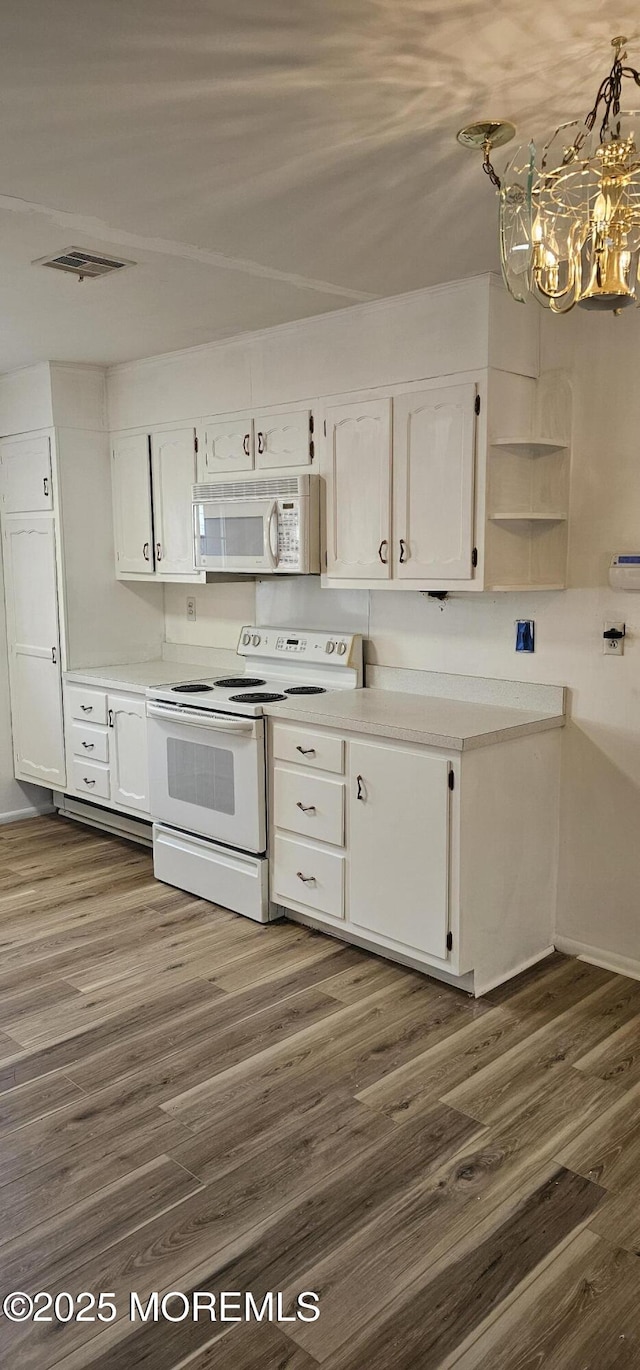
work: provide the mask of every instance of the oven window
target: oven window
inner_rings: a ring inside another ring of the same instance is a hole
[[[199,532],[201,555],[229,560],[246,557],[259,557],[263,555],[264,547],[264,522],[262,516],[244,516],[234,515],[229,517],[219,516],[213,517],[201,516]]]
[[[232,751],[223,747],[185,741],[169,737],[167,743],[168,793],[170,797],[198,807],[230,815],[235,814],[234,755]]]

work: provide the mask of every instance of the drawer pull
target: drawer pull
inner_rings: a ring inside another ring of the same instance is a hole
[[[311,805],[305,806],[301,801],[297,801],[296,804],[299,809],[306,814],[311,813],[316,814],[316,805]]]
[[[296,877],[304,883],[316,883],[315,877],[311,876],[305,876],[302,872],[298,871]]]
[[[315,748],[305,748],[300,745],[296,745],[296,750],[300,753],[306,756],[315,756],[316,752]]]
[[[81,703],[80,707],[82,711],[86,713],[91,712],[92,712],[94,706],[82,704]]]
[[[365,797],[364,787],[363,782],[363,778],[359,773],[356,777],[357,785],[357,799],[364,801]]]
[[[89,743],[85,741],[82,742],[82,747],[87,750],[93,750],[95,747],[95,743]]]
[[[92,787],[96,784],[96,780],[85,777],[83,777],[83,782],[88,786]]]

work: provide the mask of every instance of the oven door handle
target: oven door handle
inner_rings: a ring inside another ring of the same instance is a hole
[[[256,736],[256,722],[232,717],[228,718],[219,715],[214,716],[203,711],[193,711],[172,706],[164,706],[160,703],[147,702],[146,709],[147,716],[180,723],[199,726],[211,730],[229,733],[251,735]]]
[[[271,507],[265,523],[265,538],[264,543],[265,553],[269,561],[270,569],[275,570],[278,565],[278,545],[279,541],[278,520],[278,506],[277,501],[274,501]],[[275,547],[274,544],[274,528],[275,530]]]

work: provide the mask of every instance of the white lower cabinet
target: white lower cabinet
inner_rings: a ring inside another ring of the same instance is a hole
[[[478,996],[551,952],[556,880],[559,795],[560,730],[518,736],[463,751],[353,733],[273,719],[270,725],[270,900],[289,916],[444,979]]]
[[[65,681],[65,693],[68,787],[70,793],[92,799],[98,803],[146,818],[150,818],[145,696],[134,692],[108,692],[103,688]]]
[[[425,749],[410,752],[370,742],[352,742],[349,747],[349,813],[350,817],[349,918],[352,923],[439,958],[446,959],[449,916],[448,894],[450,767],[448,760]]]

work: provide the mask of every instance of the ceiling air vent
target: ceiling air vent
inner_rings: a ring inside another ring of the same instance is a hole
[[[35,265],[41,265],[75,275],[81,280],[97,278],[136,264],[131,261],[107,256],[72,247],[56,255],[43,258],[31,263]]]

